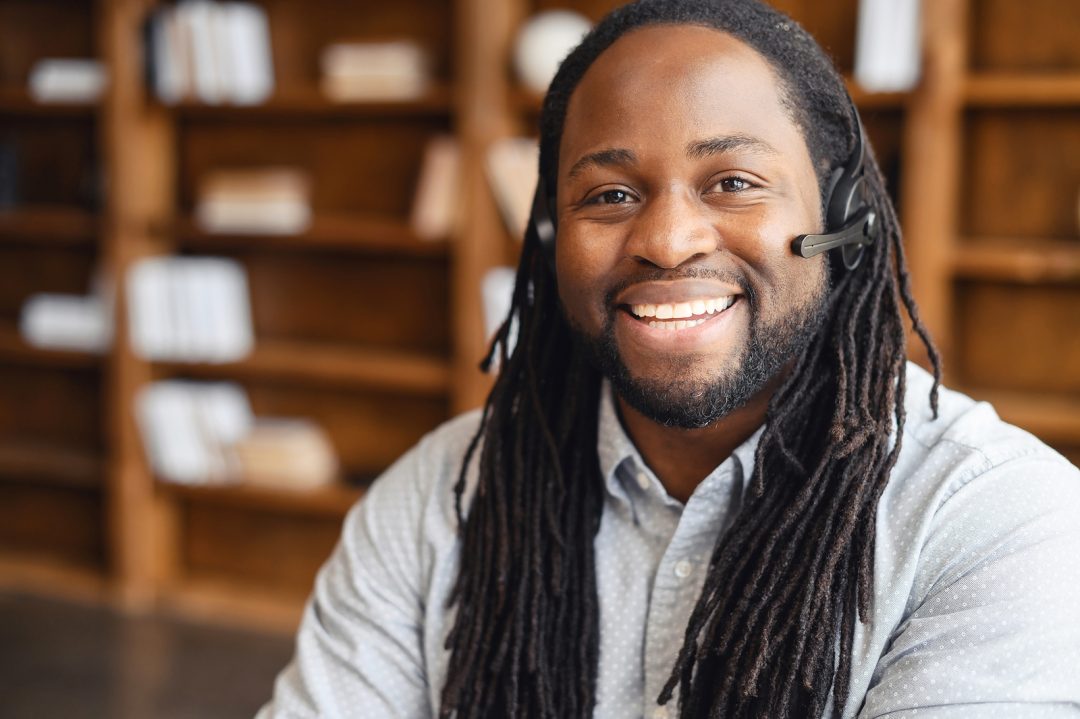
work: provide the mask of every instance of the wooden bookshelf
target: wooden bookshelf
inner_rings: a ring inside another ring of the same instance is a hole
[[[126,607],[158,606],[208,618],[292,627],[317,569],[334,544],[345,512],[363,493],[352,483],[303,494],[245,487],[177,487],[153,478],[131,412],[140,389],[156,379],[232,380],[246,388],[258,415],[310,416],[328,431],[350,480],[369,480],[440,421],[480,403],[491,382],[476,369],[484,347],[479,281],[490,267],[513,261],[521,244],[508,234],[488,185],[484,153],[502,137],[535,134],[541,99],[515,82],[508,50],[524,17],[554,5],[538,0],[403,0],[390,4],[257,0],[269,14],[277,89],[270,101],[254,107],[159,102],[145,90],[140,31],[156,0],[11,0],[0,5],[0,138],[19,149],[20,202],[0,215],[0,454],[0,585],[108,597]],[[1001,413],[1074,458],[1080,457],[1080,383],[1074,338],[1080,335],[1080,257],[1076,189],[1080,181],[1080,61],[1070,0],[1030,0],[1026,3],[926,0],[923,79],[910,93],[867,93],[852,82],[856,0],[772,0],[807,27],[838,61],[901,211],[912,275],[922,313],[946,356],[947,382],[993,402]],[[120,278],[138,259],[159,254],[222,255],[241,262],[248,274],[257,343],[250,358],[225,364],[149,362],[131,352],[123,283],[118,283],[117,335],[106,356],[31,348],[16,330],[20,306],[34,292],[84,293],[99,266]],[[217,169],[282,165],[301,168],[313,178],[311,227],[296,235],[209,234],[193,221],[200,178]],[[412,37],[429,52],[433,77],[430,93],[408,102],[335,103],[319,94],[318,52],[334,40]],[[417,239],[407,223],[424,149],[430,138],[450,133],[462,148],[461,221],[450,237],[434,242]],[[27,72],[44,57],[98,57],[112,78],[100,103],[42,104],[26,93]],[[619,3],[614,0],[566,0],[562,5],[596,19]],[[65,518],[52,535],[43,529],[46,515]]]

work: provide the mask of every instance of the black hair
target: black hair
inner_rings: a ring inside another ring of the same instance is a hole
[[[820,717],[831,695],[836,717],[847,704],[855,619],[865,619],[872,599],[876,506],[899,454],[905,418],[905,310],[929,353],[936,378],[929,398],[935,413],[941,364],[912,298],[897,217],[870,147],[865,160],[868,197],[879,218],[880,233],[857,270],[832,276],[825,322],[771,399],[741,510],[714,547],[703,588],[685,631],[684,642],[658,701],[668,703],[677,689],[681,717]],[[596,447],[601,377],[560,312],[555,276],[532,229],[525,238],[510,315],[497,334],[484,367],[499,353],[499,372],[455,485],[461,540],[460,570],[449,601],[458,610],[446,646],[451,654],[441,709],[442,717],[589,717],[594,710],[599,644],[599,615],[593,543],[605,501]],[[569,98],[592,62],[624,33],[652,24],[691,24],[731,34],[761,54],[775,70],[787,110],[804,135],[822,190],[833,168],[842,166],[854,148],[857,119],[842,80],[818,44],[796,22],[756,0],[641,0],[609,13],[564,61],[545,98],[540,122],[540,179],[554,198],[559,145]],[[477,483],[466,518],[462,506],[469,466],[478,455]],[[508,340],[514,326],[519,336],[512,349]]]

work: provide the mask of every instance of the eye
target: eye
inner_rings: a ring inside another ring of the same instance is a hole
[[[729,176],[721,179],[712,186],[721,192],[730,193],[741,192],[752,188],[755,185],[743,177],[735,176]]]
[[[630,193],[624,190],[618,189],[611,189],[598,194],[586,201],[586,204],[608,205],[625,204],[633,199]]]

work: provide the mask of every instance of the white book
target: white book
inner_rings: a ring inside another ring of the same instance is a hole
[[[169,296],[167,258],[153,257],[138,261],[130,268],[126,281],[131,348],[134,353],[147,360],[167,359],[172,355],[171,330],[172,320],[169,309]]]
[[[193,71],[193,88],[195,96],[199,101],[208,104],[221,104],[225,98],[224,80],[221,74],[221,62],[218,56],[218,43],[216,37],[216,19],[217,11],[214,3],[203,0],[186,0],[177,6],[178,16],[186,30],[185,34],[191,49]]]
[[[919,0],[860,0],[858,19],[854,77],[860,86],[870,92],[902,92],[910,90],[918,83],[921,63],[921,29]]]
[[[438,136],[429,140],[425,150],[412,207],[410,223],[413,232],[422,239],[433,240],[444,240],[452,234],[456,224],[460,202],[460,150],[456,140],[449,136]]]
[[[538,176],[539,145],[534,138],[503,138],[492,144],[487,153],[487,173],[495,198],[508,228],[516,239],[522,240],[527,225]]]
[[[168,104],[174,104],[184,100],[188,93],[187,67],[179,46],[178,28],[176,14],[171,8],[158,9],[151,19],[151,46],[148,51],[153,52],[154,80],[154,93],[161,102]]]
[[[107,303],[98,297],[42,293],[30,296],[22,307],[20,315],[20,331],[25,340],[33,346],[51,349],[96,353],[107,351],[112,337],[112,320]]]
[[[226,50],[230,56],[228,64],[231,74],[231,101],[243,105],[264,103],[272,94],[274,89],[274,78],[269,24],[265,10],[252,3],[230,2],[222,4],[221,8],[228,39]]]

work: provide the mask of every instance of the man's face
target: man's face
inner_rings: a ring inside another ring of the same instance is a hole
[[[557,269],[560,298],[569,323],[585,339],[601,369],[612,378],[621,397],[645,415],[668,426],[702,427],[737,409],[762,390],[807,343],[822,319],[827,280],[823,256],[804,260],[789,249],[795,235],[821,231],[819,188],[804,137],[782,104],[780,88],[768,63],[747,45],[726,34],[699,26],[667,26],[641,28],[621,37],[595,61],[571,96],[559,151]]]

